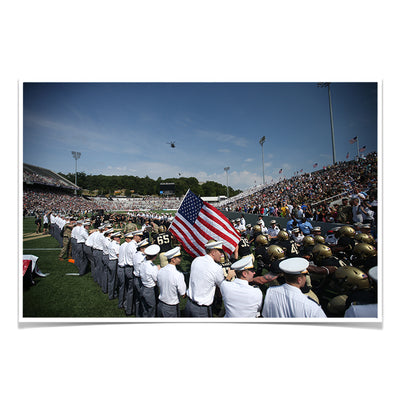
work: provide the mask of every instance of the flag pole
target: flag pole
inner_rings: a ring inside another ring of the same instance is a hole
[[[359,153],[359,144],[358,135],[357,138],[357,157],[359,161],[359,156],[360,158]]]
[[[190,190],[190,187],[187,191],[180,204],[177,211],[178,211],[187,195]],[[170,226],[171,226],[173,221],[175,220],[173,220],[172,219]],[[175,219],[176,215],[175,213],[174,219]],[[169,226],[168,229],[169,231]]]

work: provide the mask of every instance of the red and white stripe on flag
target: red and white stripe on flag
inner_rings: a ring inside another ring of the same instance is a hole
[[[199,197],[189,190],[176,214],[174,219],[170,225],[169,230],[183,246],[187,253],[194,257],[205,255],[204,245],[210,240],[223,241],[223,250],[229,255],[233,253],[240,240],[240,236],[231,223],[222,213],[210,204],[201,200]]]

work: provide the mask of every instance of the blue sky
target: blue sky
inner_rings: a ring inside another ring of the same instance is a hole
[[[241,190],[262,183],[262,151],[258,140],[265,135],[264,154],[265,182],[291,176],[301,169],[306,172],[315,170],[313,164],[318,163],[316,170],[332,163],[332,152],[328,92],[328,88],[318,88],[316,82],[310,83],[26,83],[23,92],[23,161],[58,172],[75,172],[75,162],[70,151],[80,151],[82,155],[78,162],[78,170],[90,174],[149,176],[154,179],[193,175],[200,181],[214,180],[226,185],[225,167],[229,166],[229,186]],[[356,154],[356,146],[348,141],[358,135],[360,147],[366,146],[366,153],[377,150],[377,85],[373,83],[333,83],[331,87],[337,161],[344,161],[348,151],[352,159]],[[175,149],[167,145],[169,141],[175,141]],[[277,173],[282,168],[282,174]]]

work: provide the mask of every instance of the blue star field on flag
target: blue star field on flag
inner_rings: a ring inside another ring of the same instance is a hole
[[[181,205],[178,211],[185,219],[193,225],[196,221],[197,218],[200,211],[203,206],[203,201],[198,197],[191,191],[189,191]]]

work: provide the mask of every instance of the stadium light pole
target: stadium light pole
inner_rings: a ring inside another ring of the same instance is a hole
[[[80,158],[81,154],[80,152],[71,151],[72,154],[74,159],[75,159],[75,186],[77,186],[77,160]],[[77,194],[77,190],[75,188],[75,195]]]
[[[332,106],[331,96],[330,85],[332,83],[326,82],[321,82],[316,85],[321,88],[328,87],[329,104],[330,110],[330,117],[331,131],[332,149],[333,159],[333,163],[335,166],[336,162],[335,145],[334,134],[333,115]]]
[[[229,193],[228,178],[228,172],[230,168],[229,166],[227,167],[225,167],[224,170],[226,172],[227,182],[226,186],[227,188],[227,198],[229,198]]]
[[[265,136],[263,136],[260,140],[259,142],[262,148],[262,164],[263,180],[263,184],[265,184],[264,166],[264,158],[263,145],[265,141]]]

